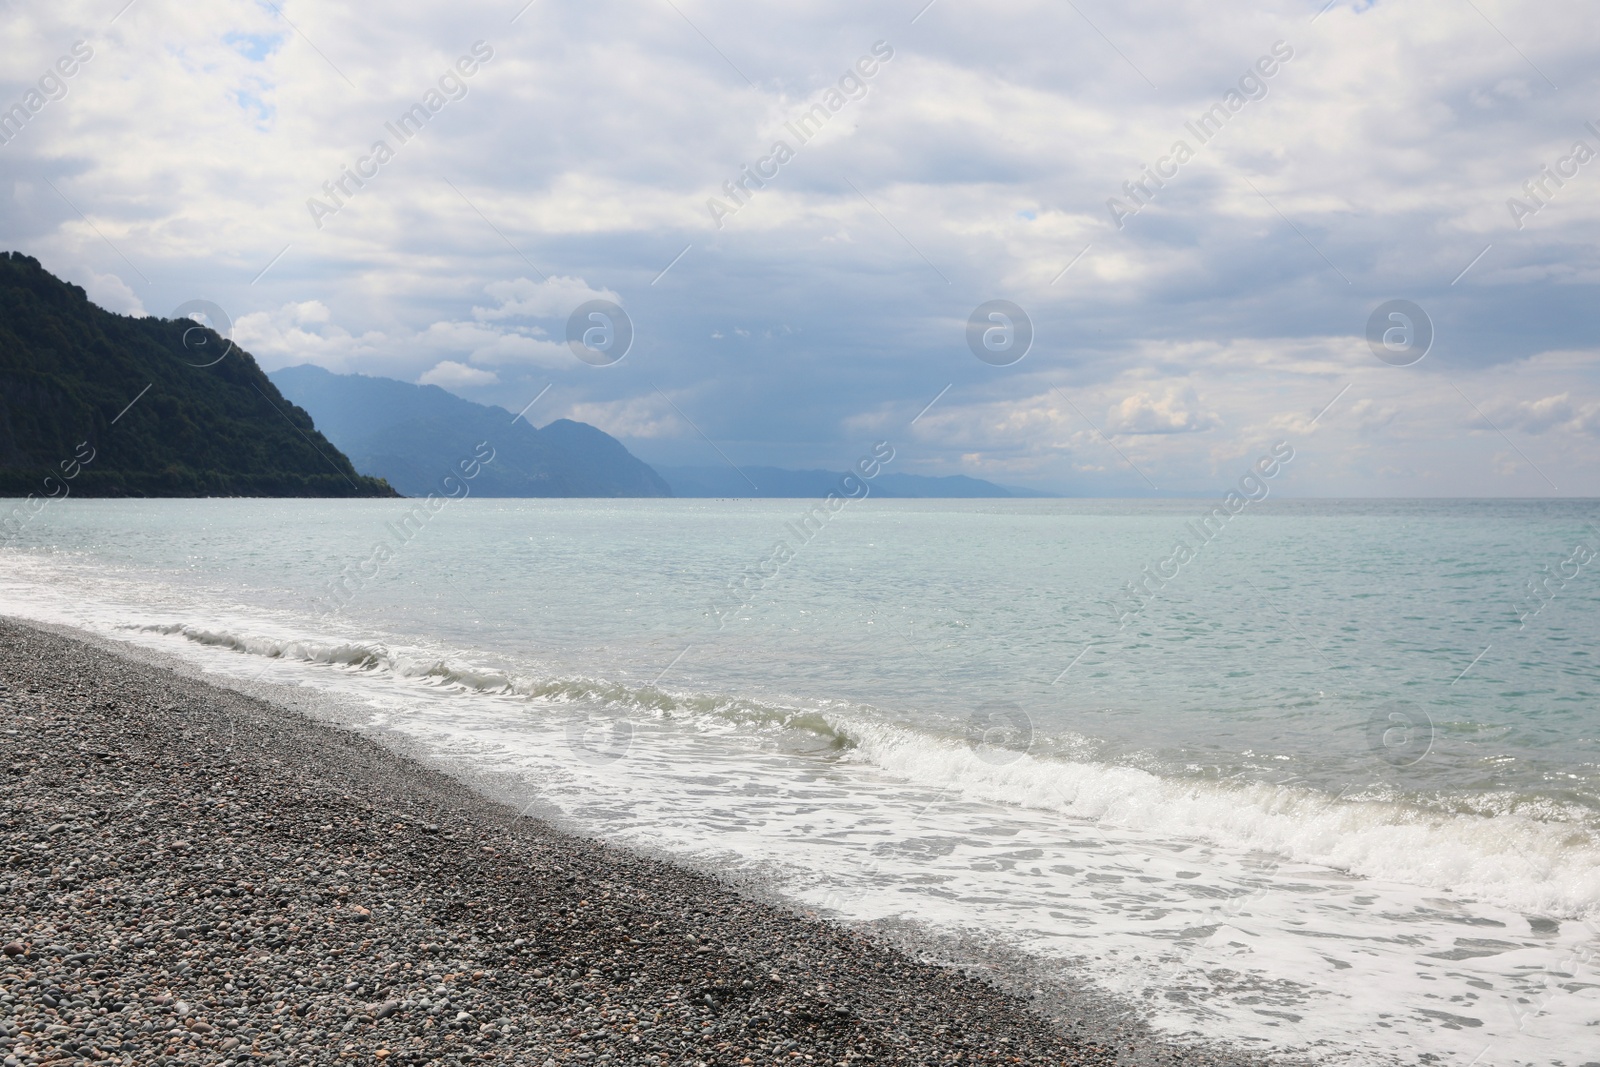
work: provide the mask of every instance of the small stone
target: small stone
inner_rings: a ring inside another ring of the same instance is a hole
[[[228,692],[165,676],[145,684],[146,666],[73,651],[77,645],[0,621],[0,712],[25,719],[32,760],[14,765],[13,734],[0,729],[0,812],[48,802],[37,822],[0,819],[0,903],[25,921],[8,925],[15,942],[0,942],[0,971],[12,1002],[0,1007],[0,1067],[98,1065],[257,1067],[520,1063],[533,1067],[689,1064],[1036,1063],[1112,1063],[1118,1050],[1070,1038],[1078,1056],[1019,1012],[1020,1005],[962,977],[858,945],[858,937],[771,911],[630,853],[520,822],[517,842],[501,833],[502,818],[427,769],[396,762],[379,747]],[[50,703],[14,707],[4,688],[35,671]],[[54,745],[91,774],[66,789],[47,747]],[[416,802],[452,820],[448,829],[407,812],[412,778],[425,787]],[[117,750],[117,778],[69,751]],[[964,1013],[983,1020],[983,1032],[949,1032],[944,1023]],[[881,990],[883,1010],[842,1014]],[[26,993],[14,981],[36,961]],[[438,835],[425,849],[407,834]],[[315,829],[341,826],[340,841]]]

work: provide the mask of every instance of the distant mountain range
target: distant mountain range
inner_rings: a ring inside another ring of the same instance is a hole
[[[0,252],[0,496],[305,496],[332,497],[396,495],[381,479],[363,476],[316,428],[305,412],[286,401],[250,355],[190,319],[135,318],[113,314],[90,303],[84,290],[50,275],[32,256]]]
[[[340,375],[309,364],[264,374],[252,356],[194,320],[114,315],[89,302],[84,290],[48,274],[36,259],[20,253],[0,253],[0,496],[424,496],[465,463],[482,466],[471,485],[473,495],[503,497],[710,497],[823,498],[839,484],[840,472],[759,467],[673,467],[657,472],[600,429],[564,418],[538,428],[500,408],[474,403],[435,387],[361,375]],[[984,498],[1047,495],[962,476],[932,477],[885,471],[871,482],[874,496]]]
[[[435,387],[364,375],[339,375],[310,364],[275,371],[269,376],[284,395],[311,413],[321,431],[351,458],[358,470],[385,479],[404,495],[419,496],[438,489],[441,480],[472,459],[480,442],[487,442],[495,455],[471,483],[474,497],[667,497],[672,491],[651,467],[636,458],[618,440],[587,424],[561,418],[540,429],[500,408],[477,404]]]
[[[743,474],[728,466],[716,467],[660,467],[659,472],[671,487],[674,496],[693,498],[821,498],[837,488],[843,473],[823,470],[794,470],[757,466],[740,467]],[[992,498],[1047,497],[1052,494],[1000,485],[963,475],[945,476],[927,476],[885,471],[870,482],[871,496],[891,498]]]
[[[839,484],[840,472],[742,467],[749,480],[729,466],[653,468],[635,457],[617,440],[588,424],[562,419],[538,429],[502,408],[473,403],[437,387],[369,376],[335,374],[312,364],[272,371],[270,377],[284,396],[310,413],[321,430],[364,473],[383,478],[406,496],[424,495],[486,440],[496,453],[471,486],[475,497],[662,497],[823,498]],[[990,498],[1046,495],[963,476],[934,477],[885,472],[871,482],[873,496],[899,498]]]

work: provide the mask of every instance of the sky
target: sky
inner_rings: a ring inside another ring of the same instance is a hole
[[[898,471],[971,476],[1077,496],[1223,492],[1280,441],[1295,453],[1272,489],[1293,496],[1599,496],[1600,10],[1568,0],[1343,0],[1231,5],[1174,0],[815,2],[770,7],[716,0],[465,0],[336,6],[297,0],[2,2],[0,246],[29,253],[117,313],[163,315],[199,299],[223,309],[223,327],[268,370],[302,363],[433,384],[544,423],[565,416],[598,425],[652,464],[845,468],[886,440]],[[573,315],[614,337],[604,354],[567,342]]]

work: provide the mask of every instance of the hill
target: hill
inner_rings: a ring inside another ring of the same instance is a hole
[[[381,477],[407,495],[425,492],[462,460],[471,458],[479,442],[489,442],[496,455],[472,484],[473,495],[496,497],[666,497],[673,493],[653,469],[632,455],[621,443],[591,425],[562,419],[539,429],[503,409],[474,403],[430,385],[417,385],[386,378],[335,374],[317,366],[303,365],[272,372],[271,379],[286,396],[309,411],[326,434],[362,472]]]
[[[32,256],[0,252],[0,495],[59,496],[64,490],[78,496],[394,496],[394,491],[380,480],[362,475],[315,427],[308,414],[286,401],[250,355],[189,319],[136,318],[113,314],[90,303],[83,289],[52,276]]]
[[[821,498],[838,487],[842,473],[824,470],[796,470],[754,466],[741,468],[758,489],[729,466],[717,467],[664,467],[659,469],[677,497],[760,498]],[[927,476],[885,471],[871,482],[871,495],[884,498],[990,498],[1035,497],[1048,495],[1036,491],[1015,489],[963,475]]]

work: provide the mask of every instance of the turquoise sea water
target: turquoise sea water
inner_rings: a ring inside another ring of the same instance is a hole
[[[768,873],[791,898],[851,919],[903,916],[1004,940],[1044,960],[1077,961],[1105,989],[1138,1005],[1165,1029],[1362,1062],[1443,1062],[1578,1063],[1599,1059],[1600,985],[1600,506],[1584,502],[1260,502],[1204,540],[1195,526],[1213,501],[854,501],[831,513],[806,501],[467,501],[428,511],[406,501],[74,501],[52,503],[0,549],[0,612],[69,624],[180,655],[221,676],[310,686],[362,710],[368,725],[527,783],[530,795],[587,831]]]

